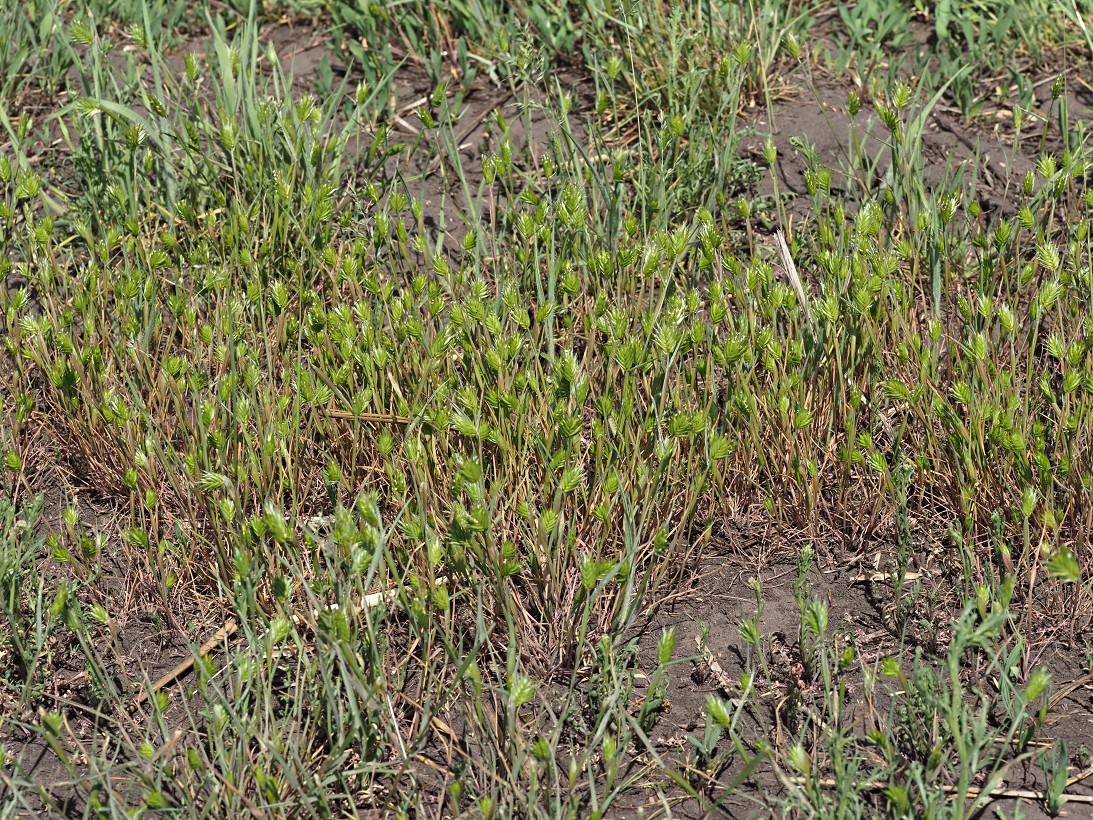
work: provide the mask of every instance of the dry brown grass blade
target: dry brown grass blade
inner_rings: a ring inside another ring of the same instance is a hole
[[[812,322],[809,301],[807,297],[801,280],[784,235],[783,231],[779,230],[774,233],[784,269],[799,298],[807,319]]]
[[[144,689],[140,691],[130,707],[130,712],[134,711],[152,695],[187,673],[194,665],[198,657],[202,657],[223,641],[230,637],[239,629],[236,621],[229,620],[208,640],[201,646],[196,654],[180,663],[156,681],[150,689]]]
[[[876,583],[888,583],[892,582],[892,573],[879,571],[867,574],[860,574],[847,580],[851,584]],[[919,571],[908,571],[903,574],[903,581],[910,581],[918,580],[926,576],[931,576],[936,577],[940,575],[938,572],[926,573]]]
[[[1090,766],[1073,776],[1067,779],[1066,784],[1066,789],[1088,778],[1093,775],[1093,766]]]
[[[994,799],[1017,799],[1032,800],[1043,803],[1047,798],[1046,792],[1024,789],[995,789],[985,793],[977,790],[969,790],[963,795],[966,800],[975,800],[984,796]],[[1093,805],[1093,795],[1074,795],[1063,792],[1062,797],[1068,803]],[[859,784],[858,788],[863,791],[883,791],[889,788],[890,784],[882,780]],[[832,789],[841,784],[834,778],[825,778],[814,782],[819,788]],[[939,787],[946,793],[955,797],[960,793],[956,787],[946,785]],[[807,781],[802,777],[793,777],[788,780],[797,785],[804,785]],[[1068,786],[1083,778],[1079,777],[1072,781],[1068,779]],[[1093,772],[1086,772],[1086,776]]]
[[[1056,690],[1050,699],[1048,705],[1049,711],[1053,711],[1068,697],[1074,692],[1081,688],[1093,683],[1093,672],[1079,678]]]
[[[349,411],[337,409],[321,409],[318,411],[321,415],[331,418],[354,420],[364,422],[383,424],[391,424],[406,425],[410,423],[409,418],[392,414],[365,413],[355,414]]]
[[[732,696],[736,689],[736,684],[728,675],[720,665],[710,650],[704,645],[700,636],[696,635],[695,640],[702,658],[707,666],[714,681],[723,694],[727,696]]]

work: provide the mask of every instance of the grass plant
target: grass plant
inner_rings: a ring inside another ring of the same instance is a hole
[[[998,4],[863,4],[842,13],[792,2],[673,4],[441,2],[223,5],[0,3],[0,320],[3,324],[0,515],[0,794],[14,816],[338,816],[607,817],[642,803],[669,817],[684,799],[713,810],[733,798],[797,816],[974,817],[1023,763],[1043,769],[1045,807],[1058,810],[1069,788],[1066,745],[1040,752],[1052,682],[1031,646],[1061,622],[1079,642],[1093,600],[1087,578],[1093,426],[1093,288],[1087,136],[1061,73],[1044,101],[1020,91],[1007,137],[1033,168],[1007,185],[1004,208],[985,209],[972,169],[953,167],[939,186],[924,179],[929,121],[940,105],[977,116],[999,53],[1089,61],[1082,3],[1046,25],[1028,28]],[[686,662],[678,630],[664,628],[652,648],[643,631],[745,527],[796,563],[793,641],[783,653],[763,630],[764,585],[754,585],[759,611],[741,624],[742,675],[719,683],[682,752],[659,741]],[[771,118],[792,83],[818,101],[824,51],[808,40],[824,20],[842,25],[835,68],[876,67],[846,98],[850,122],[865,107],[884,128],[852,135],[835,163],[799,136],[807,202],[792,203],[780,180],[776,134],[758,133],[757,110]],[[820,565],[885,568],[867,582],[893,653],[869,662],[814,584]],[[326,67],[309,80],[269,34],[278,19],[303,22],[324,20]],[[928,20],[936,34],[935,52],[899,51],[912,23]],[[176,653],[141,653],[151,632],[173,635]],[[467,129],[468,110],[484,92],[500,101]],[[969,66],[955,70],[955,49],[973,49]],[[429,91],[404,90],[412,70]]]

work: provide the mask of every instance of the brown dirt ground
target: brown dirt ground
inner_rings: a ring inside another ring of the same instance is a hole
[[[799,655],[795,640],[801,619],[793,592],[797,564],[733,555],[710,555],[692,587],[655,615],[641,639],[639,668],[649,675],[656,667],[656,647],[663,628],[677,629],[677,656],[691,659],[673,668],[667,697],[670,704],[650,735],[662,756],[671,761],[687,745],[686,736],[702,737],[706,699],[713,694],[728,702],[739,690],[718,685],[720,680],[739,682],[748,648],[739,633],[740,622],[756,614],[756,599],[748,580],[759,579],[764,594],[760,631],[769,647],[768,660],[777,678],[779,668],[791,678]],[[882,657],[900,655],[901,636],[888,625],[883,613],[888,596],[886,585],[857,583],[856,573],[815,569],[810,574],[811,591],[830,604],[830,633],[851,637],[859,659],[873,668]],[[1035,646],[1030,650],[1034,665],[1046,667],[1052,674],[1052,708],[1042,736],[1033,743],[1045,748],[1064,738],[1073,758],[1082,750],[1093,750],[1093,680],[1087,658],[1089,649]],[[681,800],[671,808],[675,817],[768,817],[770,809],[755,803],[757,787],[780,793],[781,786],[769,772],[759,772],[736,793],[721,798],[720,804],[699,806],[692,800]],[[744,733],[759,731],[772,744],[784,746],[785,736],[779,739],[774,711],[780,696],[776,687],[768,687],[761,698],[769,707],[759,723],[752,714],[745,717]],[[868,713],[861,699],[862,677],[859,667],[846,678],[852,721],[864,735]],[[1031,763],[1013,769],[1005,781],[1004,789],[1041,790],[1044,784],[1038,767]],[[1020,803],[1028,818],[1046,817],[1039,803],[1025,799],[1004,799],[997,803],[1012,818],[1015,803]],[[696,642],[705,626],[709,652],[725,676],[721,678],[699,654]],[[616,807],[616,818],[631,817],[642,801],[634,795]],[[657,788],[649,786],[645,808],[648,813],[663,803]],[[717,778],[722,785],[733,780],[743,766],[736,760]],[[1081,782],[1067,790],[1070,794],[1093,795],[1093,783]],[[883,697],[874,702],[878,716],[886,717],[889,701]],[[943,638],[949,613],[939,613],[937,624]],[[1069,817],[1086,816],[1083,805],[1070,808]],[[715,786],[709,792],[715,802],[719,791]],[[673,790],[660,784],[669,800]],[[821,694],[812,688],[811,698]]]

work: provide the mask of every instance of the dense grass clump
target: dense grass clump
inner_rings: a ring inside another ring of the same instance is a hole
[[[1055,15],[1030,0],[1020,16],[991,4],[857,4],[853,12],[794,3],[664,5],[444,3],[227,5],[0,3],[0,306],[3,310],[0,536],[1,793],[16,815],[133,816],[156,810],[187,816],[607,816],[612,810],[709,811],[736,799],[798,815],[973,816],[1038,762],[1033,798],[1053,812],[1073,793],[1066,742],[1037,753],[1057,699],[1040,650],[1047,634],[1076,652],[1091,617],[1087,535],[1093,528],[1093,292],[1086,133],[1068,85],[1090,58],[1081,2]],[[979,139],[985,117],[1002,121],[1012,179],[977,149],[938,176],[928,161],[942,108]],[[776,118],[793,99],[818,109],[840,152],[818,150],[816,134],[780,134]],[[746,602],[729,635],[710,631],[729,599]],[[698,607],[695,629],[666,620],[679,602]],[[710,570],[755,576],[710,592]],[[854,626],[843,601],[858,601],[875,633]],[[781,576],[788,590],[776,630],[769,621]],[[1000,54],[1021,68],[997,90]],[[845,107],[830,111],[830,84],[845,83]],[[1059,67],[1044,96],[1029,78]],[[695,715],[672,715],[699,691]]]

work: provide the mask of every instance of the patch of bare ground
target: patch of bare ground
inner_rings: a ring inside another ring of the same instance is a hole
[[[805,173],[811,170],[800,144],[810,145],[819,163],[834,171],[830,192],[834,200],[854,199],[865,194],[865,185],[875,186],[888,175],[891,163],[890,134],[873,105],[864,100],[856,116],[849,115],[848,95],[863,93],[852,80],[823,77],[814,88],[796,88],[791,95],[773,102],[770,117],[762,113],[755,120],[756,135],[744,148],[759,160],[766,134],[771,132],[778,154],[776,173],[782,195],[787,195],[787,211],[798,224],[810,219],[813,209]],[[1025,174],[1034,168],[1034,159],[1023,150],[1015,151],[1013,142],[978,124],[965,121],[958,112],[936,105],[928,115],[922,134],[922,179],[928,190],[957,182],[974,194],[982,210],[1003,219],[1017,211],[1015,192]],[[775,196],[774,182],[767,175],[758,190],[761,196]]]
[[[782,752],[799,736],[807,703],[823,699],[822,681],[805,679],[799,640],[802,617],[797,595],[798,565],[782,560],[734,555],[708,555],[694,583],[676,593],[642,630],[638,664],[646,681],[657,667],[657,643],[664,629],[677,630],[677,665],[672,667],[663,707],[649,736],[663,761],[687,774],[704,799],[687,798],[668,777],[653,778],[614,805],[614,817],[633,817],[640,808],[647,815],[693,818],[769,816],[774,807],[759,795],[779,795],[784,787],[765,765],[745,774],[743,760],[735,754],[717,771],[702,771],[689,738],[701,739],[708,716],[705,703],[712,696],[734,704],[740,699],[742,675],[756,673],[759,709],[748,707],[740,724],[740,734],[750,740],[746,753],[757,754],[756,739]],[[944,652],[957,613],[948,608],[934,611],[931,636],[928,624],[910,624],[902,631],[891,621],[892,591],[887,573],[827,571],[814,567],[808,575],[809,595],[817,596],[829,605],[831,632],[855,650],[855,668],[841,679],[845,722],[860,739],[872,728],[888,725],[894,698],[878,691],[866,696],[862,667],[878,677],[882,659],[908,656],[917,646],[928,664]],[[1093,677],[1090,648],[1042,640],[1029,649],[1030,664],[1051,670],[1053,684],[1047,719],[1031,747],[1047,754],[1064,740],[1074,776],[1066,792],[1080,800],[1093,799],[1093,768]],[[1008,817],[1019,802],[1027,817],[1047,817],[1043,810],[1044,776],[1034,756],[1011,768],[997,790],[996,809]],[[757,622],[763,645],[758,652],[743,637],[740,624],[760,613]],[[1086,803],[1075,804],[1072,816],[1084,816]],[[731,751],[730,741],[722,736],[720,751]],[[876,788],[879,808],[883,783]],[[918,591],[922,599],[930,597],[927,590]]]

